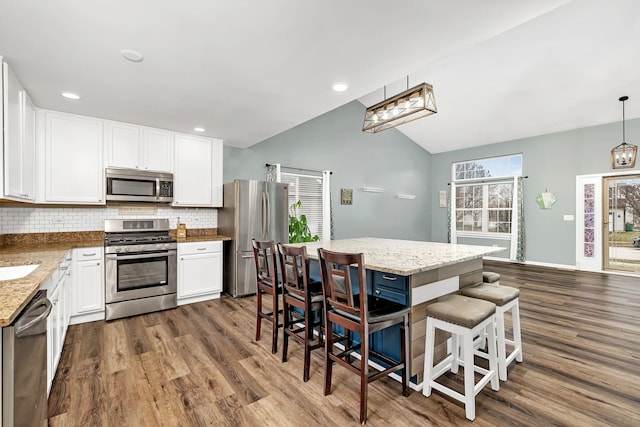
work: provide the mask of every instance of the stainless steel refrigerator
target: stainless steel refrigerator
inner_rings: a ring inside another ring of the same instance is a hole
[[[256,275],[251,240],[272,240],[276,243],[288,243],[288,188],[286,184],[251,180],[236,180],[224,185],[223,199],[224,207],[218,211],[218,233],[231,237],[233,241],[225,243],[224,264],[224,291],[234,297],[256,294]]]

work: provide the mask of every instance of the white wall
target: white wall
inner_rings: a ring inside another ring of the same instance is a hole
[[[145,214],[141,215],[119,215],[117,207],[81,208],[76,207],[72,208],[12,207],[1,207],[0,212],[0,234],[35,233],[46,232],[95,231],[104,230],[104,219],[131,218],[169,218],[170,228],[175,228],[178,216],[181,222],[186,224],[187,228],[217,228],[217,209],[192,208],[178,209],[173,209],[169,207],[158,207],[156,215]]]

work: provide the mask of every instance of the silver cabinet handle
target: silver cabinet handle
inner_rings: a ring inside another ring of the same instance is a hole
[[[241,257],[244,259],[253,258],[255,257],[252,255],[246,255]]]
[[[382,278],[386,280],[395,281],[397,280],[397,277],[389,276],[385,275],[384,274]]]
[[[201,251],[206,250],[206,247],[202,247],[204,248],[197,248],[198,251]]]
[[[375,292],[377,295],[381,294],[381,290],[377,289],[376,288]]]
[[[85,253],[82,255],[86,257],[90,256],[94,256],[98,253],[95,252],[90,254]]]

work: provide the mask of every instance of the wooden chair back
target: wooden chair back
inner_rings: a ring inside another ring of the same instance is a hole
[[[309,291],[308,286],[308,262],[306,246],[298,247],[285,246],[278,242],[278,248],[283,285],[288,292],[297,295],[301,298],[306,299]]]
[[[362,253],[347,253],[335,252],[323,249],[318,249],[318,253],[325,301],[327,305],[326,310],[335,308],[358,317],[363,321],[366,320],[367,308],[367,296],[364,262],[364,257]],[[355,269],[354,275],[350,274],[352,269]],[[353,283],[353,277],[357,283]]]
[[[269,286],[275,288],[278,286],[278,276],[276,260],[276,252],[275,243],[272,241],[258,241],[252,238],[252,242],[256,272],[257,286]]]

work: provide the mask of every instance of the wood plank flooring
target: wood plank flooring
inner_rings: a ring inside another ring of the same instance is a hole
[[[281,364],[281,354],[270,354],[270,324],[264,323],[262,341],[254,342],[254,297],[235,300],[225,295],[219,300],[183,306],[176,309],[108,322],[96,322],[70,326],[49,401],[49,426],[333,426],[358,425],[358,377],[342,368],[334,367],[333,394],[323,397],[323,369],[321,349],[313,353],[310,382],[302,383],[302,347],[291,340],[289,362]],[[521,289],[521,314],[524,362],[510,366],[508,380],[497,393],[487,387],[476,397],[476,426],[640,426],[640,279],[485,261],[485,269],[501,273],[501,283]],[[402,397],[400,383],[385,378],[370,385],[368,426],[439,426],[468,425],[462,405],[436,392],[429,398],[414,390],[408,398]]]

